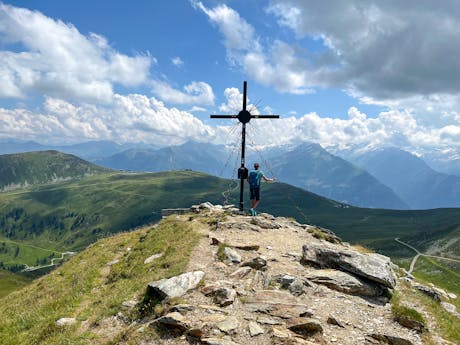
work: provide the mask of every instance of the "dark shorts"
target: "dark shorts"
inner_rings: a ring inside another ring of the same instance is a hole
[[[260,200],[260,187],[250,187],[250,199],[253,200],[253,199]]]

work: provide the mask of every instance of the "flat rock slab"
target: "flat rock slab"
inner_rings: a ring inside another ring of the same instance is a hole
[[[251,337],[252,337],[263,334],[265,333],[264,329],[256,322],[252,321],[250,321],[248,326]]]
[[[319,243],[310,243],[302,247],[303,251],[302,256],[302,262],[307,263],[312,263],[323,268],[332,268],[351,273],[358,276],[363,277],[387,287],[392,288],[396,287],[396,276],[392,268],[391,260],[387,257],[379,254],[371,253],[361,253],[352,249],[330,243],[321,242]]]
[[[411,341],[407,340],[407,339],[396,336],[384,334],[371,334],[370,337],[377,340],[381,343],[391,345],[414,345]]]
[[[252,304],[250,303],[259,304],[297,304],[296,298],[289,293],[284,291],[272,290],[260,290],[247,297],[246,304]]]
[[[334,290],[350,294],[363,296],[374,297],[381,296],[384,291],[381,287],[376,284],[370,284],[346,272],[330,269],[325,269],[321,270],[317,270],[309,274],[306,278],[311,281],[318,284],[324,285]]]
[[[256,312],[266,314],[272,316],[286,319],[291,318],[304,316],[311,317],[313,313],[311,311],[306,305],[294,304],[270,304],[267,303],[263,304],[247,304],[246,309],[250,312]]]
[[[203,344],[210,345],[241,345],[237,343],[232,341],[233,340],[222,338],[202,338],[201,341]]]
[[[221,331],[228,334],[234,331],[239,327],[239,323],[237,318],[235,317],[230,317],[216,324],[217,328]]]
[[[185,331],[188,327],[188,325],[184,316],[183,316],[178,312],[172,312],[156,320],[157,323],[167,328],[171,328],[178,329],[182,331]]]
[[[195,288],[201,281],[205,274],[204,272],[200,271],[195,271],[182,274],[178,276],[149,283],[147,287],[147,295],[157,299],[162,300],[168,297],[170,298],[182,296],[190,290]]]

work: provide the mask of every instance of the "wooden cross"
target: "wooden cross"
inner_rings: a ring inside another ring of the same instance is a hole
[[[246,110],[247,90],[247,81],[244,81],[243,104],[243,109],[236,115],[210,115],[210,118],[224,119],[231,118],[237,118],[242,124],[242,131],[241,154],[241,166],[238,170],[238,179],[240,179],[240,202],[239,209],[242,213],[244,210],[244,183],[248,176],[248,170],[245,166],[245,158],[246,124],[252,119],[270,119],[279,118],[279,115],[253,115],[248,111]]]

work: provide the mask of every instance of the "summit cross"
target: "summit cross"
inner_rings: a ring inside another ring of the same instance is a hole
[[[238,179],[240,179],[240,202],[239,209],[242,213],[244,210],[244,182],[248,176],[248,170],[245,166],[246,125],[252,119],[278,119],[280,115],[253,115],[246,109],[247,97],[247,81],[244,81],[243,96],[243,109],[236,115],[210,115],[210,118],[219,119],[238,119],[242,124],[242,130],[241,153],[241,166],[238,170]]]

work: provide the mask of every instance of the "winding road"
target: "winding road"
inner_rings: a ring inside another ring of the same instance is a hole
[[[57,265],[55,262],[55,260],[63,260],[66,255],[71,256],[77,254],[74,252],[62,252],[60,258],[52,258],[51,260],[51,264],[39,266],[27,266],[29,265],[25,264],[24,263],[25,267],[22,271],[23,272],[27,272],[34,271],[40,269]]]
[[[416,262],[419,257],[422,256],[438,259],[446,260],[455,262],[460,263],[460,260],[445,257],[430,255],[422,253],[417,249],[409,244],[402,241],[398,238],[395,238],[395,241],[407,247],[416,252],[416,256],[412,259],[408,273],[411,274],[413,271]]]

